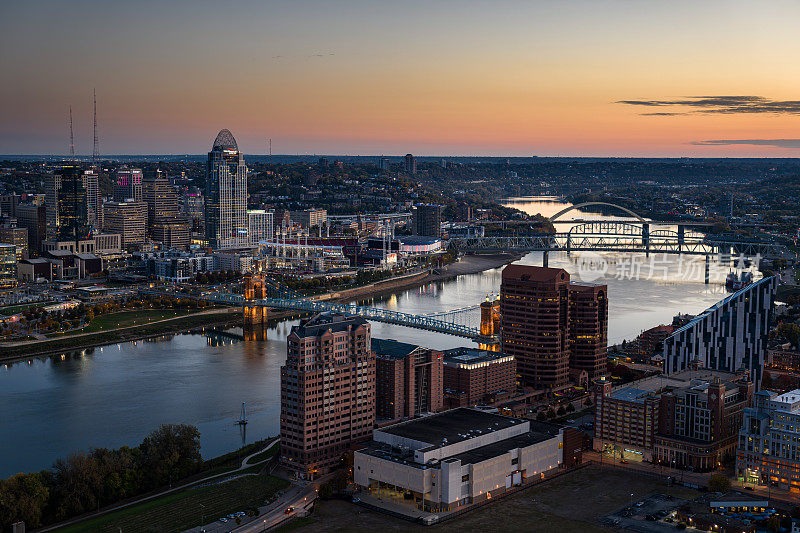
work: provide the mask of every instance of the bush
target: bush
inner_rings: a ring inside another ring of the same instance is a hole
[[[726,476],[722,474],[713,474],[710,479],[708,486],[708,490],[712,492],[716,492],[725,493],[729,491],[731,487],[731,483],[730,479]]]

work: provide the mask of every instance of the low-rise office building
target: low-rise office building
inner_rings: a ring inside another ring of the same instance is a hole
[[[427,511],[451,510],[457,507],[489,498],[535,478],[543,477],[563,464],[563,430],[551,425],[503,416],[469,408],[460,408],[374,430],[372,440],[365,448],[355,451],[353,471],[355,484],[361,489],[404,505],[414,505]]]
[[[738,438],[736,474],[739,481],[756,485],[770,485],[800,495],[800,388],[783,394],[767,390],[754,394],[753,407],[744,409],[743,421]]]
[[[443,377],[445,396],[445,406],[449,408],[457,407],[472,406],[484,403],[491,403],[499,399],[511,396],[516,390],[516,362],[514,357],[502,353],[463,347],[444,351],[444,370]]]

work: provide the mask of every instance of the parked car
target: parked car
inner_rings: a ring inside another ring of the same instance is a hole
[[[223,523],[225,523],[229,520],[228,519],[227,517],[223,517],[219,518],[219,521]]]

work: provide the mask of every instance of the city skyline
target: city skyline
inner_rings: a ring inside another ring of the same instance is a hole
[[[0,7],[0,44],[16,52],[0,58],[0,65],[14,83],[0,87],[4,107],[0,111],[0,154],[68,154],[69,146],[68,112],[72,104],[77,154],[92,154],[92,89],[97,88],[100,154],[202,154],[212,132],[224,127],[236,131],[243,153],[265,155],[271,138],[273,154],[440,155],[699,157],[794,157],[800,155],[798,87],[800,75],[785,65],[800,49],[792,28],[800,7],[790,3],[721,2],[656,4],[638,11],[621,1],[558,4],[505,2],[489,6],[472,2],[389,5],[360,2],[242,3],[213,17],[203,4],[178,2],[165,6],[107,5],[89,1],[75,5],[41,2]]]

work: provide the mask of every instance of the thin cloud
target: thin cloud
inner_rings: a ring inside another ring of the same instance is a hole
[[[730,139],[728,140],[706,140],[689,142],[690,145],[707,146],[720,146],[743,145],[769,146],[792,149],[800,149],[800,139]]]
[[[760,113],[783,114],[800,114],[800,100],[774,100],[759,96],[741,96],[694,96],[671,100],[622,100],[615,102],[620,104],[643,107],[674,107],[683,108],[683,111],[647,113],[642,113],[643,115],[668,116],[683,115],[695,113],[708,114],[745,114]]]

